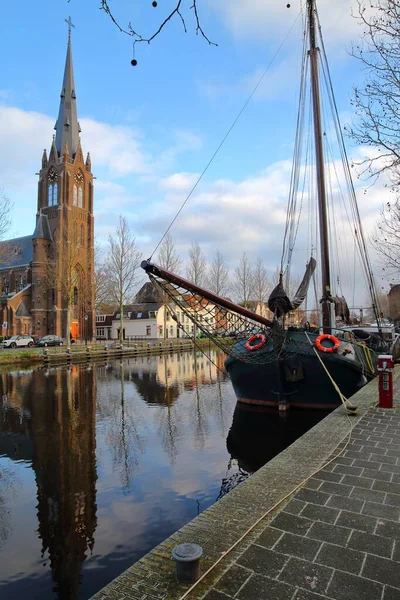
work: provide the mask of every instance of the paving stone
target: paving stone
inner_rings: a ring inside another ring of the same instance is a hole
[[[273,578],[276,578],[288,560],[288,557],[262,547],[261,546],[251,545],[237,560],[238,564],[251,570],[259,574]]]
[[[337,465],[334,470],[334,473],[338,473],[344,475],[351,475],[358,476],[362,474],[362,470],[364,470],[360,467],[354,466],[341,465]]]
[[[354,512],[361,512],[362,508],[364,504],[364,501],[356,499],[351,497],[349,498],[333,495],[332,495],[327,503],[327,506],[335,508],[348,510]]]
[[[328,596],[332,596],[336,600],[381,600],[383,590],[383,586],[379,583],[367,580],[361,577],[347,573],[336,571],[335,572],[327,590]]]
[[[294,600],[329,600],[329,599],[326,595],[322,596],[320,594],[316,594],[307,590],[301,589],[299,588],[294,598]]]
[[[399,594],[399,589],[397,589],[387,586],[385,586],[384,597],[383,595],[383,600],[399,600],[400,595]]]
[[[394,542],[390,539],[380,536],[355,530],[353,530],[347,545],[350,548],[358,550],[362,552],[366,552],[384,557],[390,558],[391,556]]]
[[[329,494],[320,491],[310,490],[303,488],[301,488],[296,494],[295,498],[309,503],[324,505],[329,498]],[[326,482],[323,482],[324,486]]]
[[[246,581],[252,574],[252,572],[248,570],[237,565],[234,565],[228,569],[228,570],[219,580],[214,587],[219,591],[231,597],[235,595]]]
[[[347,497],[349,496],[352,490],[352,486],[348,485],[344,485],[341,483],[328,482],[324,481],[320,489],[320,492],[324,492],[329,495],[333,494],[342,496]]]
[[[255,543],[261,546],[268,548],[272,548],[277,541],[284,535],[284,531],[275,529],[272,527],[267,527],[264,531],[255,541]]]
[[[400,457],[400,451],[398,450],[396,450],[388,449],[386,453],[387,456],[394,457]]]
[[[324,543],[321,548],[315,560],[316,563],[322,564],[339,570],[356,574],[359,574],[364,560],[365,554],[362,552],[356,550],[345,548],[335,545]]]
[[[365,468],[363,472],[362,476],[367,478],[376,479],[384,481],[391,481],[392,475],[391,473],[387,472],[383,472],[379,470],[374,470],[370,468]],[[373,466],[369,463],[371,468]],[[400,483],[400,478],[399,481]]]
[[[367,489],[363,488],[355,487],[351,493],[350,498],[356,498],[361,500],[375,502],[379,502],[383,503],[384,500],[387,493],[374,490]]]
[[[400,563],[400,541],[396,541],[393,555],[392,559]]]
[[[331,568],[295,558],[291,558],[283,570],[278,579],[286,582],[286,583],[304,588],[310,591],[322,594],[325,592],[332,575],[333,570]]]
[[[386,452],[386,448],[381,448],[376,445],[378,444],[364,444],[364,445],[361,449],[362,453],[370,453],[374,455],[385,455],[387,451]]]
[[[379,481],[375,481],[373,487],[373,489],[386,492],[393,494],[397,494],[400,495],[400,484],[396,484],[392,482]]]
[[[380,465],[379,466],[376,462],[372,462],[368,460],[360,459],[358,460],[354,460],[354,466],[355,466],[367,469],[378,469]]]
[[[400,596],[400,571],[392,561],[381,557],[367,554],[366,560],[362,570],[362,575],[367,578],[390,586],[399,588],[399,598]]]
[[[380,470],[380,471],[393,473],[394,474],[400,474],[400,465],[392,464],[387,464],[385,463],[381,465]]]
[[[321,546],[321,542],[313,539],[307,538],[289,533],[285,533],[281,539],[277,543],[274,548],[275,551],[280,553],[298,557],[301,558],[312,561],[316,555]]]
[[[254,575],[250,579],[243,587],[236,597],[242,600],[248,600],[252,598],[259,600],[269,598],[276,600],[290,600],[293,598],[296,588],[283,582],[274,580],[258,575]]]
[[[306,505],[307,503],[303,501],[293,498],[285,505],[283,511],[281,512],[284,512],[295,515],[299,514]]]
[[[342,511],[337,520],[336,525],[373,533],[375,530],[377,519],[376,518],[347,511]]]
[[[375,533],[384,537],[390,538],[391,539],[400,540],[400,524],[392,521],[388,521],[384,519],[378,519]]]
[[[358,459],[369,460],[370,456],[371,456],[370,453],[361,453],[358,451],[350,450],[346,450],[346,452],[344,458],[353,459]]]
[[[370,479],[362,477],[358,477],[350,475],[345,475],[342,481],[343,484],[351,486],[355,486],[367,489],[371,488],[374,481],[373,479]]]
[[[329,466],[333,465],[333,468],[335,468],[335,466],[339,464],[348,465],[352,465],[354,461],[354,458],[341,456],[342,457],[339,457],[332,463]],[[327,467],[323,469],[325,470],[329,467]]]
[[[318,490],[322,483],[320,480],[314,478],[310,478],[303,486],[303,489]]]
[[[395,483],[400,483],[400,474],[394,473],[391,474],[392,477],[391,481],[393,481]]]
[[[212,589],[211,591],[206,594],[206,596],[204,596],[203,600],[227,600],[232,597],[216,590]]]
[[[380,517],[398,522],[400,518],[400,508],[388,505],[374,503],[372,502],[366,502],[361,512],[371,516]]]
[[[307,537],[336,544],[345,544],[349,538],[351,533],[349,529],[335,525],[328,524],[319,522],[315,522],[309,531]]]
[[[274,528],[279,529],[285,531],[294,533],[298,535],[305,535],[312,524],[312,521],[303,517],[282,512],[278,514],[276,518],[271,523]]]
[[[334,523],[338,516],[340,511],[338,509],[329,507],[312,504],[307,504],[302,511],[300,515],[315,521],[320,521],[330,523]]]
[[[375,463],[388,464],[396,465],[397,461],[396,457],[386,456],[388,455],[382,456],[384,455],[371,454],[369,458],[368,459],[371,463]]]
[[[384,441],[380,440],[377,444],[378,447],[386,448],[390,450],[396,450],[400,451],[400,444],[396,443],[398,441],[393,441],[393,438],[385,438]]]

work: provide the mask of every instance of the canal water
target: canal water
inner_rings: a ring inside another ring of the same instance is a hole
[[[24,370],[0,374],[0,599],[23,598],[47,600],[74,600],[88,598],[159,543],[216,501],[322,418],[322,414],[290,414],[284,419],[275,412],[266,413],[235,409],[236,402],[229,380],[222,374],[223,356],[211,350],[211,361],[198,351],[158,357],[145,357],[109,363],[103,366]]]

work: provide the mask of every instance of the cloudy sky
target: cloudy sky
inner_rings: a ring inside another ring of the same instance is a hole
[[[35,223],[37,179],[43,149],[50,147],[58,107],[67,43],[67,26],[64,20],[70,13],[74,25],[72,43],[78,111],[84,152],[90,151],[96,182],[95,209],[97,237],[105,242],[114,229],[120,213],[128,218],[142,253],[149,257],[190,189],[227,132],[265,69],[270,66],[258,89],[171,231],[178,252],[184,260],[192,242],[197,240],[210,260],[218,249],[233,269],[245,249],[251,257],[262,256],[271,271],[275,270],[280,258],[295,128],[301,31],[300,0],[293,0],[289,9],[283,0],[197,0],[202,26],[209,39],[219,44],[216,48],[196,34],[192,11],[183,10],[188,31],[185,35],[181,22],[175,18],[151,44],[138,44],[134,53],[139,65],[132,67],[132,40],[119,32],[99,6],[99,0],[40,0],[23,3],[23,17],[20,3],[8,2],[2,8],[0,44],[0,186],[15,204],[12,233],[17,236],[31,234]],[[348,55],[351,43],[357,41],[362,31],[350,11],[356,0],[319,0],[319,10],[339,111],[345,120],[351,119],[351,88],[364,77],[359,64]],[[159,0],[155,9],[149,0],[113,0],[112,5],[116,17],[124,27],[129,22],[145,36],[152,34],[176,0]],[[360,193],[360,210],[368,231],[372,228],[385,196],[381,185]],[[362,156],[362,149],[348,146],[350,156]]]

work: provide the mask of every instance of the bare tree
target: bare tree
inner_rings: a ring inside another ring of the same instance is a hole
[[[157,264],[166,270],[176,273],[180,273],[179,272],[182,266],[182,261],[177,253],[172,237],[168,231],[160,247],[159,252],[157,258]]]
[[[0,239],[1,241],[9,230],[11,225],[11,218],[10,214],[13,207],[13,204],[5,194],[4,190],[0,189]],[[0,245],[0,263],[6,264],[9,260],[12,249],[10,245],[6,242],[2,242]]]
[[[222,254],[218,250],[208,270],[206,281],[206,285],[211,292],[223,297],[229,295],[230,288],[229,271]]]
[[[132,22],[129,22],[127,26],[122,26],[116,16],[114,10],[111,10],[110,4],[110,0],[100,0],[100,9],[104,11],[109,17],[115,26],[118,28],[120,32],[128,35],[134,38],[134,44],[141,42],[151,43],[161,32],[168,23],[175,18],[180,19],[185,33],[187,32],[186,19],[183,10],[191,10],[194,18],[196,35],[201,35],[210,45],[217,46],[217,44],[211,41],[205,33],[201,25],[198,10],[198,0],[175,0],[175,5],[165,15],[151,34],[145,36],[138,32]],[[154,0],[151,3],[154,8],[157,8],[158,2]],[[131,64],[136,65],[135,58]]]
[[[109,291],[109,297],[117,304],[120,314],[119,340],[122,345],[123,337],[124,304],[132,297],[136,285],[139,279],[138,270],[142,257],[141,253],[137,248],[135,239],[131,234],[127,220],[121,216],[119,218],[119,225],[114,236],[109,235],[109,250],[106,258],[104,271],[108,281]]]
[[[400,198],[397,198],[393,203],[389,202],[382,208],[378,222],[372,236],[372,243],[378,255],[382,267],[386,274],[398,277],[400,272]]]
[[[265,268],[261,258],[259,256],[254,267],[253,280],[253,290],[254,298],[257,302],[261,304],[265,303],[268,299],[269,294],[271,290],[271,284],[269,279]]]
[[[357,0],[358,8],[356,18],[360,21],[364,31],[362,43],[353,47],[351,53],[361,64],[366,74],[365,84],[361,87],[355,87],[353,91],[353,104],[356,110],[356,123],[346,130],[357,143],[374,149],[374,156],[365,158],[361,163],[363,174],[376,178],[383,172],[388,172],[395,186],[399,186],[400,168],[400,133],[399,122],[400,100],[400,78],[399,73],[400,51],[400,0]]]
[[[206,259],[197,241],[193,242],[189,250],[189,258],[188,262],[186,266],[186,274],[188,279],[193,283],[199,286],[203,285],[205,279],[207,267]]]
[[[94,285],[95,289],[94,293],[95,299],[95,309],[97,313],[104,311],[104,308],[110,309],[115,305],[110,299],[110,294],[107,275],[106,275],[104,267],[103,254],[100,246],[98,242],[95,242],[94,251]]]
[[[239,266],[235,268],[234,274],[234,278],[232,286],[233,291],[238,302],[240,302],[246,308],[253,292],[254,276],[251,265],[246,253],[244,252],[239,262]]]

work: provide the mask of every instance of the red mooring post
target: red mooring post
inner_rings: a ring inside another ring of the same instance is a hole
[[[378,358],[379,386],[379,407],[384,408],[393,408],[393,377],[394,363],[392,355],[379,355]]]

